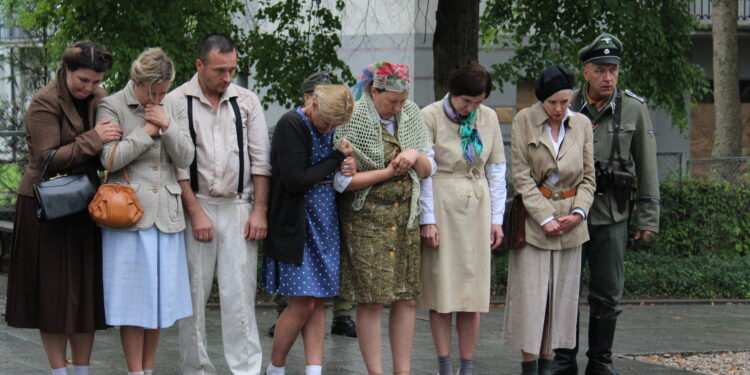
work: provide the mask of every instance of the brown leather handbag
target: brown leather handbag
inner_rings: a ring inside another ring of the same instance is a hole
[[[523,247],[525,244],[525,225],[527,212],[524,205],[522,197],[520,194],[516,194],[513,198],[507,200],[503,224],[503,231],[504,235],[502,245],[511,249],[517,249]]]
[[[107,227],[116,228],[121,228],[130,226],[138,222],[141,218],[144,211],[137,199],[135,190],[131,187],[127,171],[127,167],[123,169],[123,175],[128,185],[112,183],[107,183],[113,160],[119,141],[114,147],[110,155],[103,183],[99,188],[96,194],[91,202],[88,206],[88,210],[91,217],[97,224]]]

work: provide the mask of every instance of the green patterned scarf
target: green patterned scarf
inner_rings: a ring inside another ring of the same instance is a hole
[[[385,168],[380,117],[368,93],[364,93],[360,99],[356,102],[352,118],[349,123],[336,129],[334,142],[337,146],[345,138],[352,143],[354,149],[353,156],[358,164],[358,171],[371,171]],[[419,107],[411,101],[407,101],[403,108],[396,116],[397,129],[396,136],[402,151],[410,149],[421,150],[430,142]],[[408,227],[412,228],[420,213],[420,184],[418,175],[414,169],[410,169],[408,173],[413,182]],[[354,201],[352,207],[356,212],[362,208],[370,189],[369,187],[354,192]]]

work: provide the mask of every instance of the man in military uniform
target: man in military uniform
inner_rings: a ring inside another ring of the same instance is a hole
[[[658,230],[660,206],[656,157],[656,144],[647,106],[644,99],[628,90],[617,89],[622,43],[613,35],[604,33],[578,52],[583,65],[582,71],[586,82],[583,88],[574,93],[571,109],[588,116],[594,128],[594,156],[597,178],[597,190],[588,218],[590,241],[583,245],[583,261],[590,267],[589,293],[588,300],[590,308],[588,362],[585,374],[617,374],[612,364],[611,351],[614,338],[617,317],[621,311],[619,303],[624,287],[624,271],[623,260],[628,238],[628,221],[631,211],[635,216],[635,240],[649,240]],[[577,374],[576,356],[578,347],[574,349],[556,349],[553,365],[553,374]]]

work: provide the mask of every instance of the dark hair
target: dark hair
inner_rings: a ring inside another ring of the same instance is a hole
[[[113,64],[113,60],[111,52],[95,43],[88,41],[81,41],[68,46],[64,51],[62,59],[63,67],[71,71],[75,71],[82,68],[90,69],[98,73],[103,73],[109,71]]]
[[[236,51],[236,46],[232,39],[228,35],[221,33],[210,33],[202,38],[198,44],[197,51],[197,56],[203,63],[207,63],[208,55],[213,49],[217,49],[219,53],[224,54],[231,53]]]
[[[471,62],[458,68],[451,72],[448,82],[448,86],[451,96],[478,96],[484,94],[486,98],[490,96],[492,89],[492,84],[490,75],[483,66],[476,62]]]

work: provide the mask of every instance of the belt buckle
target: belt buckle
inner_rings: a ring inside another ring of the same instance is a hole
[[[562,196],[561,192],[560,191],[556,191],[552,193],[552,198],[555,200],[560,200]]]

